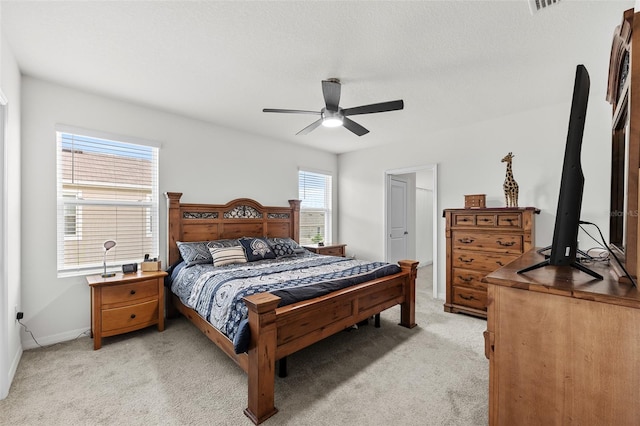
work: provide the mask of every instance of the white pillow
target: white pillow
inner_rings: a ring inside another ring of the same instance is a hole
[[[247,261],[244,250],[241,246],[234,246],[236,247],[213,248],[209,248],[209,250],[213,259],[213,266],[221,266],[231,264],[244,263],[248,262]]]

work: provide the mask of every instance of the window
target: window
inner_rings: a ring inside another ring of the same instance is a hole
[[[320,242],[331,243],[332,205],[332,175],[318,172],[314,172],[299,170],[299,197],[301,201],[300,222],[300,244],[311,244]]]
[[[57,141],[57,221],[58,225],[57,252],[57,264],[58,276],[77,275],[102,271],[105,252],[103,247],[104,241],[113,240],[118,244],[105,255],[108,268],[119,269],[122,264],[140,262],[146,253],[155,258],[158,254],[158,148],[147,144],[134,143],[103,135],[98,136],[90,131],[63,131],[59,129],[56,133]]]

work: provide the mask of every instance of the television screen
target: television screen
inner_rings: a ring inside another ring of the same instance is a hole
[[[581,165],[581,152],[590,85],[589,75],[584,65],[577,65],[573,94],[560,187],[553,238],[549,256],[541,263],[523,269],[517,272],[522,273],[548,265],[569,266],[576,268],[598,279],[602,279],[602,276],[587,268],[577,260],[578,244],[578,236],[584,184],[584,178]]]

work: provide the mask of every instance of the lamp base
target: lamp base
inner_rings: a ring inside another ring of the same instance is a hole
[[[105,273],[101,274],[101,277],[105,278],[112,277],[113,277],[117,274],[114,272],[108,272],[110,273]]]

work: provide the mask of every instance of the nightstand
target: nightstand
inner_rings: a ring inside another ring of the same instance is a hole
[[[345,257],[345,250],[346,244],[331,244],[320,246],[316,244],[310,245],[303,245],[304,248],[315,253],[324,255],[337,256]]]
[[[102,338],[129,332],[157,324],[158,331],[164,331],[164,277],[168,274],[164,271],[144,272],[140,271],[136,273],[126,274],[118,273],[113,277],[104,278],[100,275],[94,275],[85,277],[91,289],[91,331],[94,342],[94,350],[100,349]]]

